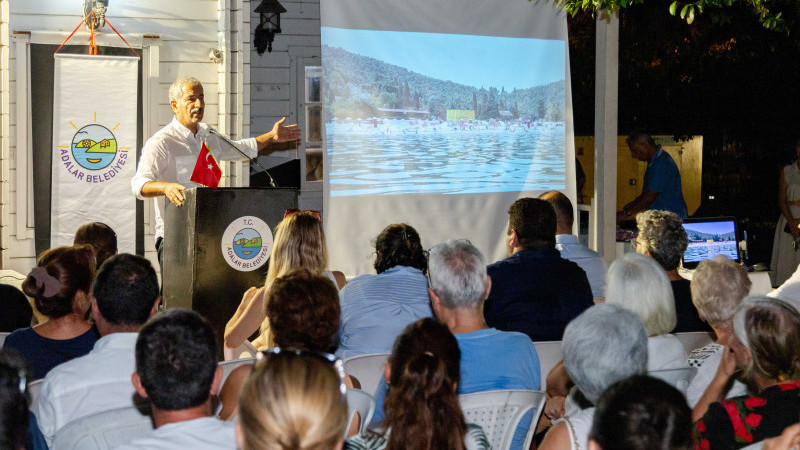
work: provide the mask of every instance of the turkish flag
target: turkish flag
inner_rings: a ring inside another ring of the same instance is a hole
[[[221,170],[205,143],[203,141],[202,146],[192,174],[190,180],[196,183],[212,188],[217,188],[222,175]]]

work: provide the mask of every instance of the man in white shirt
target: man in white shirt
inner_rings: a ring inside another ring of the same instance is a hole
[[[169,100],[175,116],[169,124],[154,134],[143,146],[136,173],[131,182],[133,194],[140,200],[149,197],[160,197],[155,200],[156,238],[156,247],[161,262],[161,245],[164,233],[163,216],[165,198],[177,206],[181,205],[185,202],[184,189],[198,186],[190,179],[203,142],[207,142],[208,147],[217,160],[245,160],[245,157],[209,131],[209,127],[201,122],[204,115],[204,94],[202,84],[195,77],[180,77],[169,88]],[[255,158],[261,150],[268,150],[273,144],[299,140],[300,132],[296,125],[284,126],[285,117],[274,124],[272,131],[254,138],[244,139],[235,142],[240,150],[249,158]]]
[[[586,273],[594,299],[605,298],[607,264],[599,254],[580,243],[578,237],[572,234],[574,219],[573,205],[567,196],[558,191],[550,191],[543,194],[539,198],[546,201],[552,205],[556,213],[557,224],[556,237],[556,248],[560,253],[562,258],[572,261],[582,268]]]
[[[151,263],[143,257],[127,254],[119,254],[107,260],[96,275],[91,296],[91,312],[101,337],[87,355],[71,360],[52,369],[45,378],[40,395],[36,399],[33,409],[39,427],[48,445],[52,445],[53,438],[60,429],[73,420],[107,410],[134,405],[133,400],[134,390],[129,379],[135,368],[134,351],[139,329],[156,312],[160,298],[157,278]]]
[[[195,312],[177,309],[162,312],[142,328],[136,344],[136,371],[130,376],[138,394],[150,401],[155,430],[117,449],[122,450],[146,449],[153,450],[191,449],[218,450],[236,449],[233,423],[219,420],[212,416],[211,397],[217,394],[222,380],[222,368],[217,365],[217,345],[214,333],[208,322]]]

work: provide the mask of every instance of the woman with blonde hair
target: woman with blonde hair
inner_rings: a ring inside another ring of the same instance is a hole
[[[332,356],[277,348],[264,353],[264,359],[258,363],[243,388],[239,400],[239,421],[236,426],[237,446],[243,450],[325,450],[341,448],[347,419],[347,407],[345,399],[341,368],[331,361]]]
[[[246,291],[237,310],[226,326],[224,340],[226,348],[234,348],[242,344],[253,333],[261,329],[261,335],[252,343],[258,348],[271,347],[265,301],[271,285],[276,279],[293,270],[303,268],[313,273],[327,275],[340,289],[347,283],[341,272],[327,272],[328,256],[322,223],[318,215],[311,211],[298,211],[285,217],[277,226],[269,263],[269,267],[264,286],[258,288],[253,287]]]

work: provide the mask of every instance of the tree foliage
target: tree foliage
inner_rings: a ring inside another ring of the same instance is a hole
[[[668,11],[672,16],[678,16],[689,24],[693,23],[698,16],[708,9],[730,7],[736,4],[746,5],[751,12],[756,15],[763,26],[768,29],[788,34],[798,28],[798,17],[800,17],[800,2],[796,0],[696,0],[692,1],[680,0],[675,0],[669,4]],[[594,13],[598,10],[609,12],[623,9],[636,4],[644,4],[646,0],[555,0],[556,4],[562,7],[573,16],[581,11]]]
[[[475,111],[475,118],[481,120],[497,120],[503,117],[502,112],[510,112],[515,119],[554,121],[563,121],[565,106],[565,81],[559,81],[540,86],[508,90],[503,86],[475,87],[426,76],[380,60],[352,53],[340,48],[323,45],[323,77],[326,81],[325,92],[325,119],[329,121],[334,110],[338,117],[365,118],[377,116],[379,108],[429,112],[429,118],[446,119],[448,109]]]

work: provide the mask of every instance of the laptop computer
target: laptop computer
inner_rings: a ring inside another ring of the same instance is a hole
[[[717,217],[713,218],[692,218],[684,219],[683,226],[688,235],[689,243],[683,257],[683,268],[693,270],[703,260],[712,259],[717,255],[721,254],[737,262],[741,262],[738,249],[738,231],[736,219],[732,217]]]

